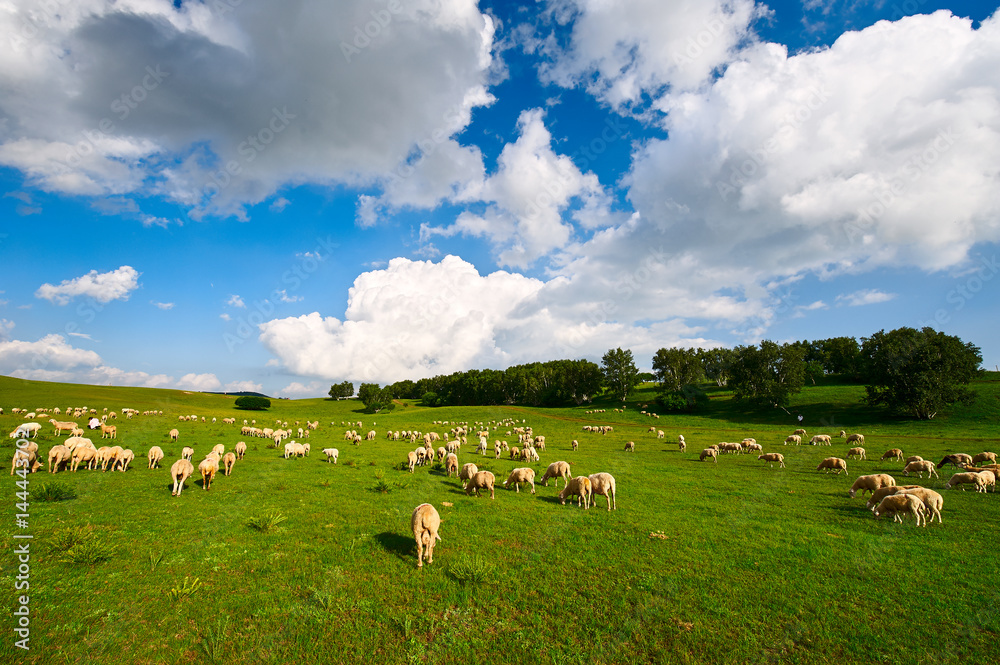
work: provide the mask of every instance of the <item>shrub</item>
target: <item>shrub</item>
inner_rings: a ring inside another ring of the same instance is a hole
[[[272,405],[268,398],[256,396],[242,396],[237,398],[234,403],[237,408],[245,410],[266,410]]]

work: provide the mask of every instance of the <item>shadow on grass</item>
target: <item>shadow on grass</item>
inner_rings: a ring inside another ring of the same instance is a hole
[[[415,547],[415,542],[412,537],[390,532],[378,533],[374,538],[387,553],[396,556],[404,560],[412,558],[412,552]]]

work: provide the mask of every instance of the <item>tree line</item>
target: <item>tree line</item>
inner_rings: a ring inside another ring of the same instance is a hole
[[[412,381],[404,380],[382,387],[377,384],[361,384],[358,396],[370,413],[393,408],[393,399],[415,399],[427,406],[468,406],[507,405],[545,406],[582,405],[604,394],[624,403],[642,381],[656,382],[656,401],[660,411],[696,411],[708,403],[707,385],[730,389],[735,400],[762,407],[783,407],[805,386],[830,375],[866,385],[865,402],[920,419],[932,418],[942,408],[955,403],[970,403],[975,395],[967,386],[981,371],[982,356],[979,347],[926,327],[920,330],[904,327],[886,333],[883,329],[867,338],[842,337],[780,344],[765,339],[758,345],[743,345],[732,348],[660,348],[652,358],[653,374],[640,372],[630,350],[615,348],[604,354],[600,365],[586,360],[559,360],[512,366],[503,370],[471,370]],[[347,382],[331,387],[330,396],[335,398],[353,395],[353,384]]]

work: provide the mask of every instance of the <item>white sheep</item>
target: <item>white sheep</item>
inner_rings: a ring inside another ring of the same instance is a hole
[[[784,459],[782,454],[778,453],[766,453],[758,456],[758,460],[763,460],[769,462],[771,467],[773,468],[773,462],[779,462],[779,468],[785,468]]]
[[[554,478],[555,482],[554,486],[558,488],[558,479],[561,478],[564,480],[564,485],[568,483],[571,476],[570,464],[565,461],[557,461],[551,463],[542,477],[540,483],[546,486],[549,478]]]
[[[219,469],[219,459],[213,454],[209,454],[199,465],[198,469],[202,476],[203,489],[208,491],[213,480]]]
[[[531,485],[531,493],[536,494],[534,482],[535,474],[534,469],[526,467],[513,469],[507,479],[503,484],[506,487],[513,485],[518,494],[520,484],[527,483]]]
[[[793,434],[787,437],[784,441],[784,446],[791,443],[797,445],[801,444],[801,436]]]
[[[559,494],[560,503],[565,505],[566,498],[573,496],[577,497],[578,506],[588,510],[592,493],[592,485],[588,476],[578,476],[571,479]]]
[[[56,473],[63,464],[69,464],[72,459],[72,451],[64,445],[54,445],[49,451],[48,455],[49,473]]]
[[[339,450],[335,448],[327,448],[322,451],[326,457],[329,463],[337,464],[339,454]]]
[[[462,467],[458,475],[459,480],[461,480],[463,489],[465,489],[469,481],[478,471],[477,465],[473,463],[465,463]]]
[[[579,444],[578,440],[573,439],[571,443],[571,447],[573,451],[579,450],[578,449]]]
[[[182,458],[174,463],[171,467],[170,471],[173,482],[172,496],[179,496],[187,479],[193,474],[194,470],[192,462],[186,458]]]
[[[988,452],[984,451],[972,457],[972,464],[981,464],[984,462],[997,463],[997,455],[992,452]]]
[[[628,441],[625,446],[624,450],[628,452],[635,452],[635,442],[633,441]]]
[[[815,445],[831,445],[831,439],[830,435],[821,434],[815,435],[810,439],[810,444]]]
[[[76,472],[82,462],[87,462],[86,468],[90,470],[96,466],[97,462],[97,450],[92,445],[81,445],[73,449],[72,458],[71,471]]]
[[[193,452],[193,448],[187,446],[182,448],[182,453],[181,457],[190,461],[192,460],[194,451]]]
[[[596,508],[596,496],[601,495],[605,496],[608,502],[608,510],[616,509],[616,480],[611,474],[604,472],[599,472],[588,476],[591,486],[591,494],[593,502]]]
[[[439,534],[441,522],[440,516],[436,509],[428,502],[417,506],[414,510],[411,517],[411,528],[417,545],[418,561],[418,568],[422,568],[425,548],[428,565],[433,562],[433,551],[436,541],[442,540]]]
[[[216,453],[220,458],[225,454],[225,448],[224,444],[217,444],[212,448],[212,452]]]
[[[128,466],[134,459],[134,452],[130,449],[124,449],[118,456],[114,463],[113,468],[123,472],[127,471]]]
[[[836,476],[842,471],[847,472],[847,468],[846,461],[840,458],[834,457],[827,457],[817,467],[816,471],[825,469],[827,474],[832,470],[836,472]]]
[[[153,469],[158,468],[160,462],[164,456],[163,450],[158,446],[154,446],[149,449],[147,456],[148,462],[148,469]]]
[[[467,495],[474,491],[478,498],[480,489],[489,489],[491,500],[495,498],[495,475],[488,471],[478,471],[469,481],[465,489]]]
[[[900,486],[896,486],[888,486],[877,489],[872,494],[866,504],[866,509],[873,511],[883,499],[887,496],[893,495],[904,489],[913,489],[921,487],[917,485],[910,485]]]
[[[242,441],[238,441],[234,447],[234,451],[238,460],[242,460],[243,459],[247,449],[246,443]]]
[[[918,461],[909,462],[905,467],[903,471],[904,475],[909,475],[909,473],[914,472],[918,473],[918,477],[922,478],[922,473],[927,471],[929,479],[932,476],[940,478],[933,462],[926,460],[916,460]]]
[[[453,472],[458,477],[459,469],[458,456],[454,453],[448,453],[445,462],[447,477],[451,477]]]
[[[229,452],[224,455],[222,459],[224,475],[229,477],[237,459],[236,454],[232,452]]]
[[[873,474],[860,476],[855,480],[849,491],[849,495],[852,499],[859,490],[863,492],[867,490],[870,494],[883,487],[895,486],[896,482],[894,478],[887,474]]]
[[[856,457],[860,460],[866,460],[866,452],[864,448],[860,447],[853,447],[847,451],[846,458],[851,459],[852,457]]]
[[[901,461],[903,458],[903,451],[898,448],[888,449],[879,460],[883,461],[889,459],[895,459]]]
[[[175,442],[178,440],[179,436],[179,431],[175,428],[176,429],[171,429],[168,434],[170,440]]]
[[[716,464],[717,462],[718,452],[718,448],[714,447],[704,448],[700,455],[699,460],[700,462],[707,458],[711,457]]]
[[[418,462],[418,454],[414,451],[410,451],[407,455],[407,462],[410,474],[412,474]]]
[[[883,514],[889,514],[893,515],[893,520],[902,523],[902,518],[901,514],[906,513],[914,515],[916,519],[916,525],[919,526],[922,518],[925,526],[927,525],[926,509],[923,501],[915,495],[899,492],[895,494],[885,497],[874,510],[874,515],[876,519],[880,518]]]
[[[945,484],[945,488],[949,489],[955,486],[967,484],[974,484],[977,492],[985,492],[985,478],[981,476],[978,472],[963,472],[954,474],[949,481]],[[964,487],[960,488],[964,491]]]
[[[911,494],[921,499],[924,504],[926,510],[930,515],[930,522],[936,516],[940,524],[942,523],[941,512],[943,505],[943,499],[942,495],[931,489],[922,487],[901,488],[898,493]],[[925,516],[925,526],[927,521]]]
[[[845,443],[849,445],[853,443],[859,444],[863,446],[865,442],[865,437],[861,434],[855,433],[846,437]]]

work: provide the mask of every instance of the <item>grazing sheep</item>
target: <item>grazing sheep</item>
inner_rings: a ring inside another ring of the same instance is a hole
[[[928,488],[920,487],[908,487],[904,489],[900,489],[899,493],[911,494],[921,499],[924,504],[926,510],[930,515],[930,521],[937,517],[939,524],[942,524],[941,511],[943,504],[943,497],[935,491]],[[926,525],[926,516],[925,518],[925,527]]]
[[[445,463],[447,477],[451,477],[453,472],[457,478],[459,470],[458,456],[454,453],[448,453]]]
[[[996,483],[998,475],[998,472],[993,470],[984,470],[979,472],[980,477],[983,479],[983,491],[986,492],[992,487],[994,492],[996,491]]]
[[[444,460],[448,451],[443,447],[439,447],[436,452],[436,460],[440,462]]]
[[[43,426],[39,423],[24,423],[20,425],[13,431],[9,434],[9,438],[37,438],[37,435]]]
[[[112,425],[106,425],[102,423],[100,427],[102,434],[102,438],[117,439],[117,431],[116,426]]]
[[[588,476],[578,476],[571,479],[559,494],[560,503],[564,505],[567,497],[576,496],[578,505],[584,509],[589,509],[591,494],[592,496],[592,485]]]
[[[801,437],[798,435],[789,435],[784,441],[785,446],[790,443],[797,445],[801,444]]]
[[[124,449],[118,456],[114,463],[112,469],[123,472],[127,471],[128,466],[134,459],[134,452],[130,449]]]
[[[657,430],[657,439],[665,439],[665,432],[662,430]]]
[[[889,459],[896,459],[900,461],[903,459],[903,451],[898,448],[888,449],[879,460],[883,461]]]
[[[717,463],[718,451],[719,450],[715,447],[704,448],[700,455],[699,461],[704,461],[704,459],[711,457],[715,463]]]
[[[300,444],[304,456],[309,456],[311,449],[311,444],[308,442],[304,442],[306,443]]]
[[[946,455],[935,467],[939,470],[946,464],[951,464],[957,467],[967,464],[972,464],[972,458],[970,455],[962,453],[960,453]]]
[[[465,489],[469,481],[478,471],[477,465],[473,463],[465,463],[462,467],[458,475],[459,480],[461,480],[463,489]]]
[[[247,449],[246,443],[242,441],[238,441],[234,447],[234,451],[238,460],[242,460],[243,459]]]
[[[520,459],[520,451],[518,447],[509,447],[509,457],[511,460]]]
[[[925,527],[927,522],[926,515],[926,511],[923,500],[915,495],[900,492],[886,497],[885,497],[874,510],[874,515],[876,519],[880,518],[882,514],[892,514],[894,521],[903,522],[901,514],[908,513],[914,515],[916,519],[916,525],[920,527],[921,517]]]
[[[97,451],[92,445],[88,446],[82,445],[73,450],[72,457],[71,471],[75,472],[82,462],[87,462],[86,469],[90,470],[96,466],[97,462]]]
[[[225,476],[229,476],[234,466],[237,459],[235,453],[229,452],[224,455],[222,459],[223,467]]]
[[[55,427],[55,436],[60,436],[61,432],[65,431],[69,432],[75,429],[78,429],[78,424],[75,422],[62,422],[54,419],[50,419],[50,423]]]
[[[571,445],[572,450],[574,451],[578,450],[578,446],[579,446],[578,440],[572,440]]]
[[[413,473],[416,466],[418,462],[418,454],[414,451],[409,451],[407,457],[407,462],[410,473]]]
[[[149,449],[147,456],[148,462],[147,469],[153,469],[158,468],[160,462],[164,456],[163,450],[158,446],[154,446]]]
[[[974,456],[973,455],[972,464],[981,464],[984,462],[997,463],[997,455],[992,452],[988,452],[984,451]]]
[[[172,441],[176,442],[178,439],[179,435],[179,431],[176,429],[171,429],[168,435],[171,440]]]
[[[954,474],[945,486],[946,490],[955,486],[967,484],[975,484],[977,492],[985,492],[985,479],[976,472],[964,472]],[[964,487],[960,488],[964,491]]]
[[[186,458],[182,458],[174,463],[171,467],[170,471],[173,482],[172,496],[179,496],[187,479],[193,474],[194,470],[192,462]]]
[[[608,502],[608,510],[616,509],[616,482],[614,477],[610,473],[600,472],[588,476],[591,484],[592,496],[592,500],[596,508],[596,495],[604,495]]]
[[[194,454],[193,448],[189,447],[182,447],[182,458],[191,461],[193,457],[193,452]]]
[[[749,453],[754,452],[763,452],[763,448],[762,445],[755,442],[751,442],[753,443],[748,443],[744,444],[745,448],[745,452]]]
[[[815,445],[831,445],[831,439],[830,435],[821,434],[815,435],[810,439],[810,444]]]
[[[488,471],[478,471],[469,481],[465,489],[467,495],[474,491],[479,498],[481,489],[489,489],[491,500],[495,498],[494,485],[495,487],[495,478],[494,474]]]
[[[64,445],[56,445],[51,448],[48,455],[49,473],[56,473],[63,464],[69,464],[72,459],[72,451]]]
[[[555,478],[554,486],[558,488],[558,479],[563,478],[565,487],[571,477],[570,463],[563,461],[558,461],[550,463],[540,481],[540,483],[546,486],[549,478]]]
[[[123,452],[123,449],[119,446],[112,447],[103,447],[98,450],[101,462],[102,472],[106,471],[108,464],[111,464],[113,472],[117,464],[119,459]],[[104,451],[103,456],[100,456],[101,451]]]
[[[883,499],[887,496],[893,495],[905,489],[915,489],[921,487],[917,485],[908,485],[904,486],[891,486],[883,487],[874,491],[866,504],[866,509],[873,511]]]
[[[758,456],[758,460],[763,460],[769,462],[772,469],[774,461],[779,463],[779,468],[785,468],[784,459],[782,454],[778,453],[766,453]]]
[[[507,479],[503,482],[503,486],[507,487],[512,484],[518,494],[520,484],[527,483],[531,485],[531,493],[536,494],[534,482],[535,474],[534,469],[524,467],[513,469]]]
[[[625,445],[624,451],[628,452],[635,452],[635,445],[634,441],[628,441]]]
[[[865,437],[861,434],[855,433],[846,437],[845,443],[849,445],[853,443],[859,444],[863,446],[865,442]]]
[[[225,448],[224,444],[218,444],[213,447],[211,452],[215,453],[221,458],[225,453]]]
[[[867,491],[871,494],[876,490],[885,487],[895,486],[896,482],[894,478],[887,474],[872,474],[860,476],[855,480],[849,491],[849,495],[852,499],[856,494],[858,490]]]
[[[856,457],[860,460],[866,460],[866,452],[864,448],[860,447],[855,447],[848,450],[846,456],[847,459],[851,459],[852,457]]]
[[[441,520],[439,514],[431,504],[425,503],[417,506],[414,510],[411,517],[411,528],[417,545],[418,561],[418,568],[422,568],[425,548],[428,565],[433,562],[433,551],[436,541],[442,540],[439,534]]]
[[[906,458],[904,463],[908,464],[915,461],[925,461],[923,460],[925,459],[918,455],[914,455]]]
[[[337,464],[339,454],[339,450],[335,448],[327,448],[322,451],[326,456],[329,463]]]
[[[909,475],[909,473],[914,472],[918,473],[918,477],[922,478],[922,473],[927,471],[929,479],[932,476],[940,478],[933,462],[925,460],[919,460],[917,461],[909,462],[905,467],[903,471],[904,475]]]
[[[801,429],[794,430],[792,434],[797,436],[804,437],[806,436],[806,431],[807,430],[799,428]]]
[[[828,474],[833,469],[837,475],[843,470],[846,474],[847,468],[846,461],[842,459],[834,457],[830,457],[824,459],[817,467],[816,471],[825,469]]]
[[[198,469],[202,476],[203,487],[206,491],[210,489],[211,483],[218,471],[218,460],[214,455],[210,454],[200,463]]]

